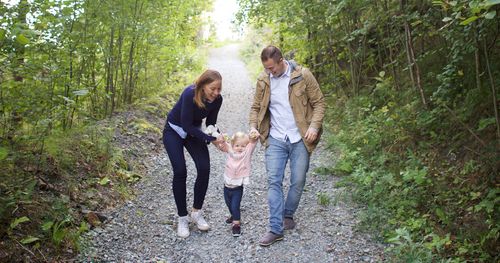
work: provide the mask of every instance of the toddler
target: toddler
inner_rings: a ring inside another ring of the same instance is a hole
[[[232,223],[232,233],[235,237],[240,236],[241,232],[240,215],[240,205],[243,193],[243,186],[247,184],[248,186],[251,166],[251,157],[257,143],[257,139],[259,136],[258,132],[254,131],[249,134],[238,132],[233,135],[231,139],[230,144],[226,142],[221,144],[220,148],[222,151],[227,153],[224,175],[224,198],[231,215],[226,221],[226,223]]]

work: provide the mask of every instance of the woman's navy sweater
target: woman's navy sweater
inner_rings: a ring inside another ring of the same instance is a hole
[[[194,85],[189,85],[182,93],[179,99],[167,116],[167,121],[182,128],[187,134],[205,141],[213,141],[217,138],[205,134],[201,129],[202,120],[206,118],[205,125],[216,125],[218,113],[223,101],[222,96],[220,96],[211,102],[204,100],[205,108],[199,108],[194,102],[194,97],[195,89]]]

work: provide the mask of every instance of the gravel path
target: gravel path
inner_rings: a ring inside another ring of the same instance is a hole
[[[229,215],[223,199],[223,174],[224,155],[210,146],[212,167],[210,183],[204,206],[205,216],[211,227],[210,232],[201,232],[191,225],[191,235],[186,239],[176,238],[176,211],[171,188],[172,174],[168,157],[164,151],[148,160],[149,171],[142,181],[136,185],[137,197],[111,212],[109,222],[102,228],[97,228],[86,234],[87,244],[77,261],[134,262],[378,262],[383,261],[383,246],[372,241],[369,235],[355,231],[357,209],[343,202],[342,189],[333,187],[338,178],[331,176],[321,176],[314,173],[315,168],[326,162],[331,162],[336,158],[321,146],[314,153],[311,159],[311,167],[305,191],[295,217],[297,224],[296,229],[285,232],[285,239],[266,248],[258,246],[259,237],[266,232],[268,219],[266,174],[264,164],[264,149],[259,145],[254,153],[252,177],[252,184],[245,188],[242,204],[242,236],[236,238],[231,235],[230,226],[223,221]],[[223,77],[223,90],[224,102],[219,115],[218,126],[226,133],[248,130],[248,113],[255,82],[249,78],[244,64],[238,57],[238,45],[231,45],[212,50],[208,67],[220,71]],[[188,204],[193,203],[191,198],[195,175],[194,163],[188,156]],[[329,206],[318,205],[318,193],[324,193],[332,201]]]

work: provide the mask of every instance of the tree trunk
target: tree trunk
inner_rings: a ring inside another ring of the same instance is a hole
[[[496,122],[497,130],[497,141],[500,146],[500,121],[499,117],[497,99],[496,94],[496,90],[493,77],[490,66],[489,60],[488,49],[487,49],[485,41],[483,41],[483,46],[486,66],[489,78],[492,95],[493,104],[493,108]]]
[[[106,74],[107,72],[106,82],[105,93],[106,93],[105,97],[104,114],[106,117],[109,111],[109,114],[110,117],[113,114],[109,110],[109,104],[111,96],[109,96],[114,88],[113,87],[113,75],[114,67],[113,69],[114,61],[114,52],[113,48],[114,38],[114,26],[111,27],[110,36],[109,47],[108,52],[107,63],[107,67]]]
[[[65,85],[65,91],[64,96],[68,98],[69,98],[69,93],[73,80],[73,60],[75,48],[76,44],[72,44],[71,34],[73,30],[74,22],[74,20],[72,20],[68,34],[69,48],[69,70],[68,68],[69,79]],[[72,120],[74,109],[69,111],[68,110],[67,121],[67,125],[63,125],[63,128],[71,128],[72,124]],[[74,108],[77,105],[73,105]]]
[[[427,104],[424,92],[421,84],[420,75],[420,70],[415,58],[415,54],[414,52],[412,35],[410,26],[406,18],[404,23],[405,35],[405,43],[408,63],[408,67],[410,72],[410,75],[413,86],[420,94],[421,99],[423,104],[425,108],[427,108]],[[400,5],[402,13],[405,14],[406,0],[401,0]]]

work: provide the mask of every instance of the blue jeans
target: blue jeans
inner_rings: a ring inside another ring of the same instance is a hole
[[[240,206],[242,198],[243,192],[243,186],[239,186],[239,187],[232,188],[224,187],[224,196],[225,202],[230,212],[233,219],[233,221],[240,221],[241,217],[240,210]]]
[[[268,201],[270,212],[270,231],[276,234],[283,234],[283,223],[284,217],[290,217],[292,218],[298,206],[302,194],[306,179],[306,174],[309,168],[310,155],[305,146],[302,140],[296,143],[292,143],[287,140],[286,142],[269,137],[268,141],[269,145],[265,151],[266,167],[269,187],[268,192]],[[283,190],[283,182],[285,171],[285,166],[290,159],[290,169],[291,173],[290,180],[290,187],[285,201]]]

